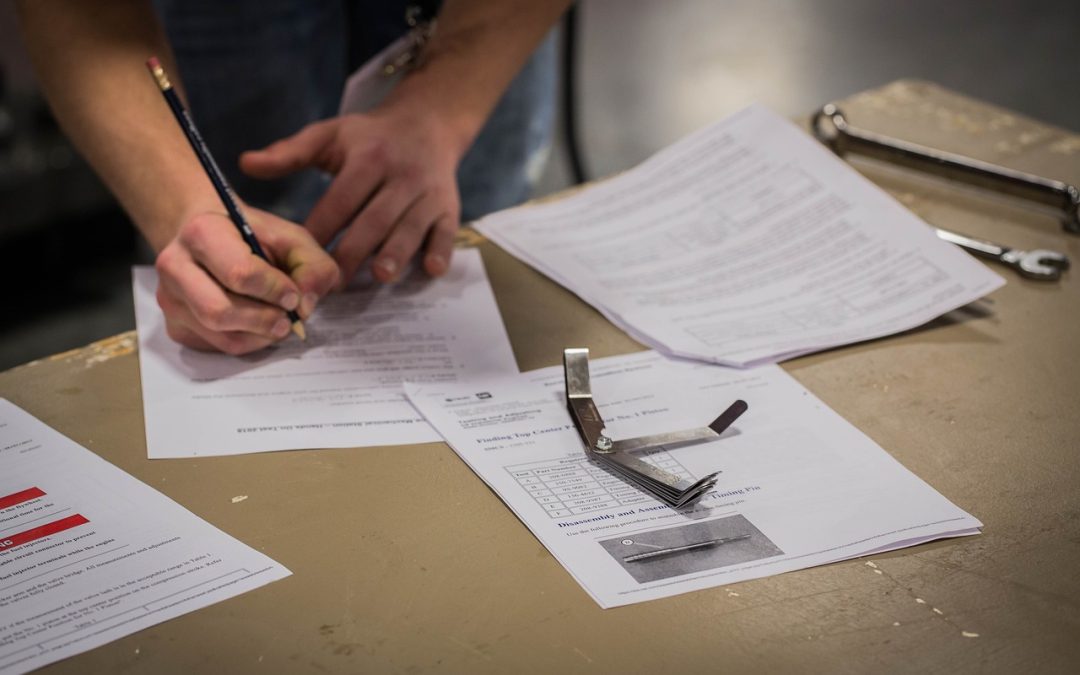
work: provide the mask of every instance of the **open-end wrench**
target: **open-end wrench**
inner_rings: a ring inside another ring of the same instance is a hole
[[[1064,254],[1056,251],[1038,249],[1029,251],[1014,249],[983,240],[977,239],[939,228],[935,228],[937,234],[941,239],[953,243],[978,256],[1000,262],[1015,269],[1023,276],[1031,279],[1052,281],[1059,279],[1063,271],[1069,269],[1070,261]]]
[[[1060,209],[1064,230],[1072,234],[1080,234],[1080,188],[1066,183],[999,166],[986,162],[896,139],[851,126],[837,106],[831,103],[822,107],[812,118],[811,129],[816,138],[841,157],[851,152],[977,186]]]

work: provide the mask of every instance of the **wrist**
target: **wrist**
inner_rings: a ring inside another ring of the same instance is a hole
[[[170,206],[153,215],[149,221],[140,227],[149,244],[155,252],[159,253],[175,239],[185,224],[202,215],[207,214],[227,215],[224,206],[214,192],[201,190],[176,202]]]
[[[388,96],[380,107],[380,112],[402,123],[430,130],[453,155],[456,163],[462,159],[485,123],[488,111],[479,109],[459,100],[455,101],[455,94],[446,90],[425,72],[417,71],[407,74]]]

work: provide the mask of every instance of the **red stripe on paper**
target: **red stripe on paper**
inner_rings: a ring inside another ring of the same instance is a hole
[[[0,537],[0,551],[6,550],[24,544],[88,523],[88,519],[79,514],[77,514],[7,537]]]
[[[0,497],[0,509],[5,509],[30,500],[40,497],[45,496],[46,493],[37,487],[35,487],[6,496]]]

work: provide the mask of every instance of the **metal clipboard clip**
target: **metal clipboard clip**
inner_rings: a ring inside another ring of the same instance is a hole
[[[585,446],[588,457],[671,506],[677,508],[690,505],[716,484],[717,471],[695,481],[685,479],[639,459],[630,453],[674,445],[681,445],[717,439],[749,407],[743,400],[737,400],[708,426],[616,441],[605,435],[605,424],[592,398],[588,357],[589,350],[585,348],[564,349],[564,368],[567,407]]]

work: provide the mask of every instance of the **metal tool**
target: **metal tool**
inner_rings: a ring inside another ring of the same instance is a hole
[[[964,235],[939,228],[935,228],[938,236],[942,239],[958,245],[975,255],[1000,262],[1017,270],[1022,276],[1037,280],[1058,280],[1062,272],[1070,268],[1070,262],[1067,256],[1057,251],[1039,249],[1028,251],[1015,249],[983,240],[975,239]]]
[[[1080,234],[1080,189],[1070,184],[1010,169],[967,157],[934,149],[856,128],[849,125],[840,109],[835,104],[826,104],[813,116],[811,126],[814,136],[841,157],[852,152],[1046,205],[1062,210],[1062,228],[1073,234]]]
[[[567,407],[585,446],[588,458],[614,471],[627,480],[673,507],[687,506],[698,499],[715,484],[716,472],[695,481],[682,478],[633,456],[630,452],[654,449],[664,446],[681,445],[717,439],[749,406],[743,401],[737,400],[707,427],[672,432],[616,441],[605,435],[605,423],[592,399],[587,348],[564,349],[564,368]]]
[[[715,539],[678,546],[643,552],[623,557],[623,562],[636,562],[653,559],[687,551],[713,547],[737,541],[746,540],[750,538],[751,534],[744,534],[735,536]]]

